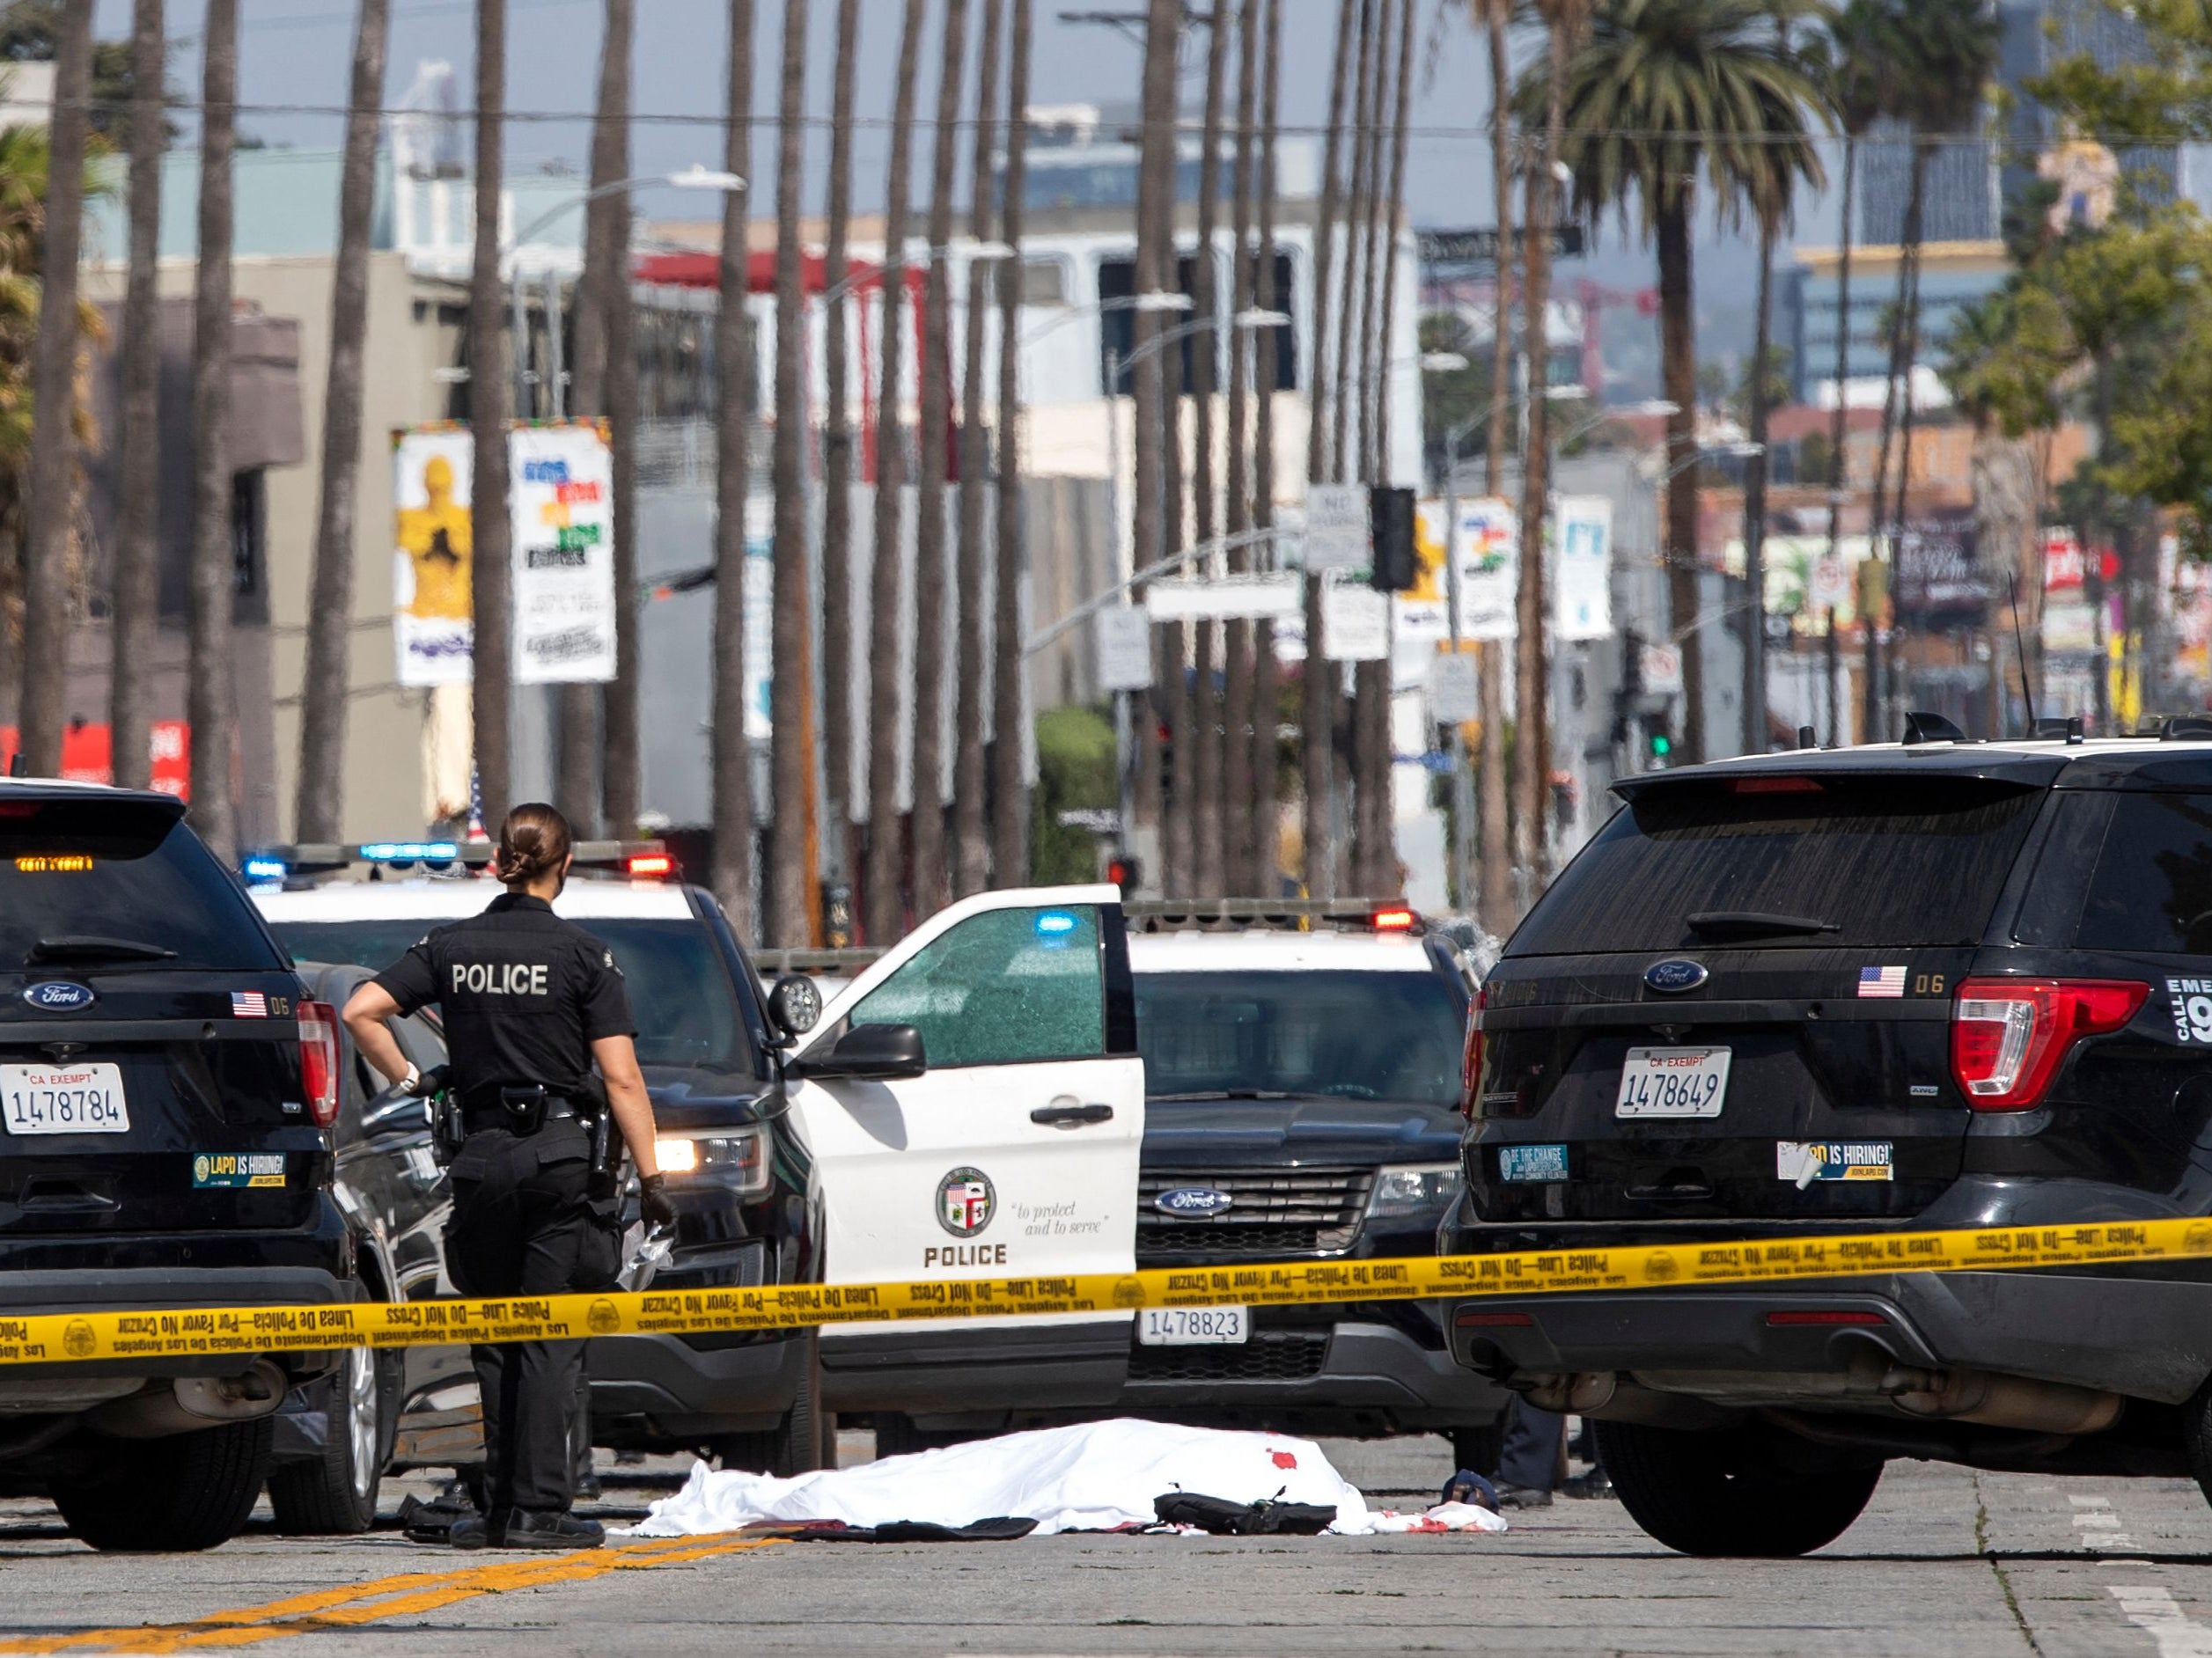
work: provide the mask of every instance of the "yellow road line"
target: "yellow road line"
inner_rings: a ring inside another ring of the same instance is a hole
[[[0,1654],[50,1654],[74,1650],[168,1654],[204,1647],[226,1647],[350,1627],[430,1611],[480,1596],[584,1582],[615,1571],[653,1567],[768,1546],[779,1538],[685,1538],[658,1540],[599,1550],[495,1561],[453,1572],[403,1574],[282,1599],[253,1607],[221,1611],[179,1624],[124,1626],[0,1640]]]

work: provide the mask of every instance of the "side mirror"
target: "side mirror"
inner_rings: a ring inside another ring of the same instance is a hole
[[[810,1079],[886,1082],[919,1077],[926,1071],[927,1063],[922,1035],[915,1026],[904,1024],[870,1024],[851,1028],[826,1053],[790,1067],[786,1075]]]
[[[813,980],[803,974],[790,973],[780,977],[771,987],[767,1001],[767,1014],[782,1045],[789,1046],[817,1025],[823,1008],[820,994]]]

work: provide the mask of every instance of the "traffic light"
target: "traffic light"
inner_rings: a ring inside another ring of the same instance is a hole
[[[1646,759],[1650,769],[1665,769],[1670,763],[1672,740],[1662,719],[1656,717],[1648,720],[1645,738]]]
[[[1419,577],[1415,542],[1415,493],[1410,488],[1376,486],[1370,490],[1370,522],[1371,546],[1371,585],[1385,592],[1400,592],[1414,588]]]
[[[1138,886],[1140,878],[1139,866],[1135,857],[1127,854],[1118,853],[1110,856],[1106,862],[1102,877],[1106,882],[1118,887],[1126,897]]]

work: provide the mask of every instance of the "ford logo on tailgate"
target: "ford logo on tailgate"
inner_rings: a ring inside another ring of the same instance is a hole
[[[31,984],[21,992],[22,1000],[33,1008],[44,1010],[63,1011],[75,1010],[92,1005],[97,999],[95,993],[86,986],[70,981],[55,980]]]
[[[1642,976],[1644,984],[1652,991],[1662,994],[1679,994],[1699,988],[1709,978],[1708,969],[1701,964],[1686,959],[1675,958],[1657,963],[1646,969]]]
[[[1154,1199],[1154,1207],[1164,1214],[1183,1217],[1207,1218],[1223,1214],[1233,1207],[1234,1200],[1231,1194],[1216,1189],[1202,1187],[1184,1187],[1162,1192]]]

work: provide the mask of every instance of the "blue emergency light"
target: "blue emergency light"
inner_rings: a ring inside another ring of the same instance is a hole
[[[1035,930],[1040,935],[1050,938],[1061,937],[1074,931],[1077,924],[1075,917],[1065,913],[1055,912],[1044,912],[1038,916],[1034,924]]]
[[[283,883],[289,874],[289,865],[283,860],[265,855],[250,855],[244,860],[242,868],[245,878],[250,883]]]
[[[361,859],[372,862],[451,862],[459,858],[460,849],[457,843],[449,841],[431,842],[394,842],[364,843],[358,849]]]

